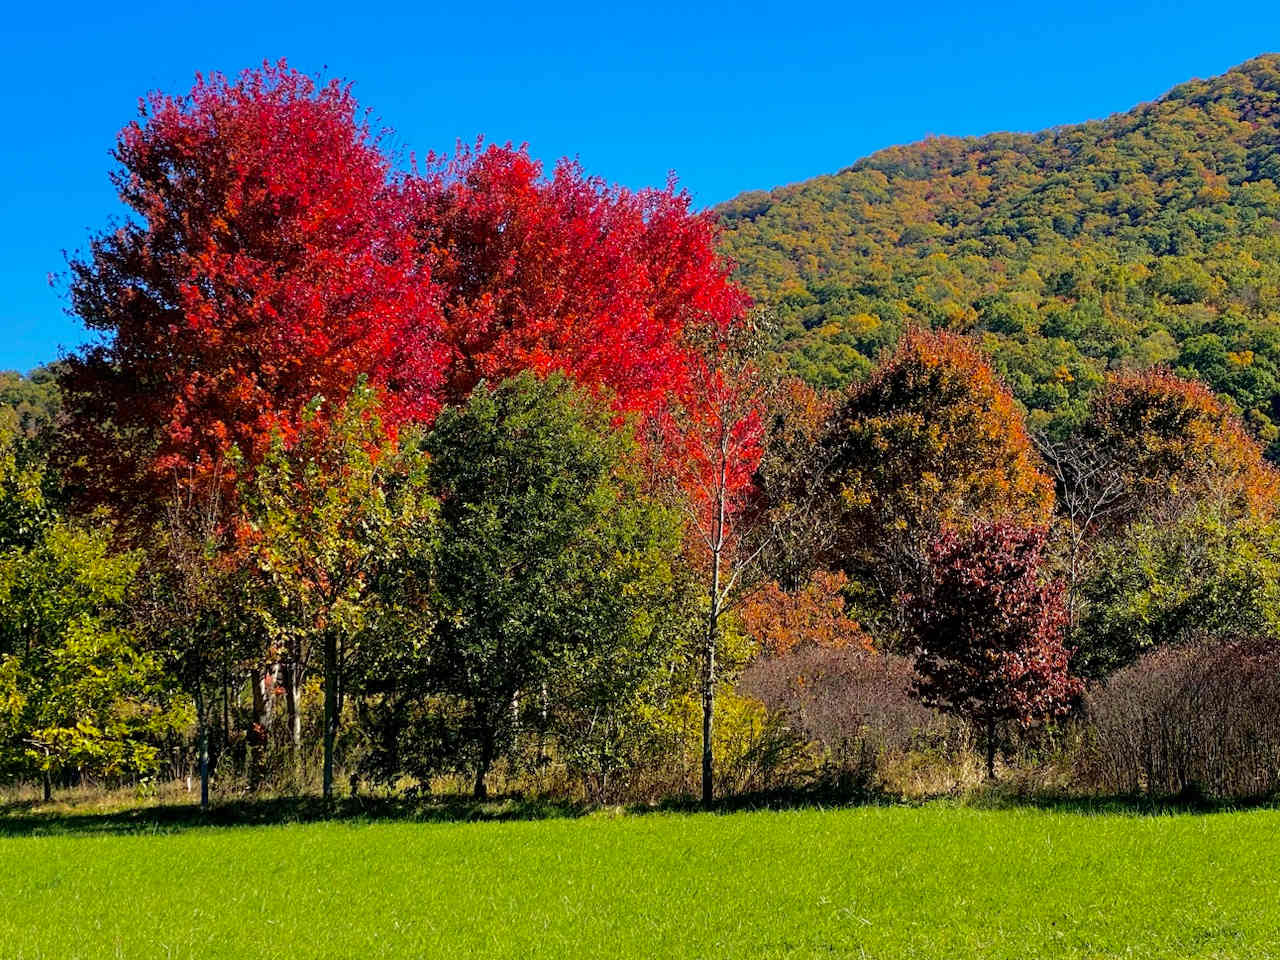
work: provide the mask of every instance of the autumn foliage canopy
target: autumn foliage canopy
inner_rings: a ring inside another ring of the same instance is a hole
[[[89,326],[106,334],[104,342],[73,361],[66,383],[74,427],[96,467],[84,480],[100,494],[153,488],[183,474],[220,468],[232,444],[253,464],[277,428],[288,438],[304,405],[317,396],[346,397],[361,374],[382,394],[388,423],[430,422],[442,404],[458,403],[481,380],[497,382],[524,369],[565,372],[624,411],[652,417],[671,395],[693,405],[688,332],[697,326],[720,330],[738,321],[748,305],[715,249],[714,227],[675,186],[633,192],[587,177],[575,163],[560,163],[549,178],[523,148],[476,145],[448,159],[429,157],[424,170],[397,174],[349,89],[335,81],[320,84],[281,63],[246,72],[233,82],[217,75],[199,81],[187,97],[152,95],[118,138],[115,184],[136,218],[93,241],[89,257],[72,263],[74,307]]]
[[[1197,498],[1211,498],[1236,515],[1272,516],[1280,491],[1280,473],[1265,460],[1260,443],[1249,434],[1236,416],[1203,384],[1177,376],[1164,368],[1111,374],[1102,390],[1092,399],[1082,434],[1117,471],[1124,498],[1120,518],[1158,508],[1171,517]]]
[[[496,382],[527,368],[539,372],[566,371],[588,388],[607,391],[622,410],[651,414],[670,394],[686,390],[689,360],[684,332],[697,326],[726,327],[741,317],[749,301],[730,281],[708,217],[691,213],[689,195],[668,187],[633,192],[585,175],[577,163],[561,161],[548,179],[525,149],[478,144],[447,159],[429,158],[426,174],[412,179],[405,212],[439,295],[447,357],[444,399],[457,403],[482,379]]]
[[[1050,515],[1053,502],[1052,484],[1038,467],[1037,457],[1013,397],[995,375],[989,363],[970,340],[947,332],[913,329],[904,336],[890,357],[878,366],[867,383],[853,391],[837,417],[832,443],[835,449],[836,477],[854,517],[928,530],[981,518],[1043,523]]]
[[[406,231],[397,229],[405,183],[396,176],[348,88],[335,81],[322,85],[282,65],[245,73],[233,83],[218,75],[199,80],[188,96],[153,95],[141,103],[140,119],[123,128],[116,149],[115,185],[135,218],[93,241],[90,258],[72,263],[74,307],[87,325],[108,335],[104,343],[74,361],[66,383],[73,426],[100,472],[89,479],[103,491],[152,487],[171,473],[214,469],[233,443],[251,460],[263,454],[273,428],[291,431],[303,406],[315,396],[345,397],[362,373],[396,398],[389,408],[400,418],[428,416],[436,409],[444,355],[439,311],[425,265]]]

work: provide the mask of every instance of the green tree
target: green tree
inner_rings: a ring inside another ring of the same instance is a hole
[[[264,460],[243,487],[244,547],[260,576],[259,611],[290,669],[286,694],[296,723],[298,690],[318,653],[324,690],[323,763],[323,795],[332,797],[334,749],[345,692],[344,670],[361,635],[370,624],[380,566],[394,558],[431,507],[423,492],[423,460],[403,457],[396,437],[384,429],[376,393],[363,380],[346,400],[336,405],[318,397],[304,410],[299,431],[290,443],[277,432]]]
[[[175,696],[160,663],[143,649],[128,625],[138,563],[137,555],[114,552],[106,532],[61,521],[50,526],[39,543],[30,549],[12,548],[0,556],[0,765],[20,774],[37,773],[43,778],[47,800],[55,778],[66,775],[143,776],[156,772],[160,758],[157,744],[169,733],[184,729],[191,719],[184,701]]]
[[[554,737],[567,767],[589,785],[601,803],[625,777],[649,757],[655,708],[688,689],[689,641],[701,614],[700,591],[687,565],[680,562],[680,530],[672,513],[650,503],[616,518],[614,535],[620,535],[623,549],[599,570],[600,582],[593,585],[589,599],[595,607],[593,618],[599,626],[581,642],[571,645],[551,668],[544,701],[532,703],[535,723],[545,727]]]
[[[232,530],[224,513],[221,483],[198,484],[189,473],[186,483],[176,478],[163,514],[157,518],[145,550],[142,570],[143,588],[135,619],[148,647],[160,660],[169,674],[191,697],[195,710],[202,810],[209,806],[211,699],[216,696],[219,671],[241,655],[249,656],[246,641],[252,634],[240,602],[245,596],[246,574],[231,548]]]
[[[0,431],[0,768],[19,776],[39,775],[48,799],[55,778],[72,775],[141,776],[155,772],[159,759],[156,745],[165,734],[182,727],[187,721],[183,703],[174,697],[160,664],[142,650],[129,626],[138,562],[136,555],[115,550],[110,529],[96,517],[81,526],[60,518],[50,505],[51,479],[28,436],[12,423]]]
[[[666,601],[675,584],[680,529],[674,512],[645,497],[642,467],[630,428],[617,426],[614,414],[558,374],[543,379],[527,372],[494,388],[481,384],[464,406],[444,412],[427,438],[431,490],[440,500],[438,538],[421,578],[426,583],[431,689],[456,705],[452,718],[473,770],[475,796],[487,796],[486,780],[494,761],[513,749],[521,726],[521,705],[557,693],[562,729],[583,740],[577,746],[610,754],[618,724],[673,637]],[[602,718],[595,730],[583,730],[582,717]]]
[[[1084,613],[1073,642],[1079,648],[1072,662],[1077,673],[1097,678],[1134,661],[1145,650],[1206,635],[1220,637],[1275,637],[1280,629],[1280,522],[1253,517],[1235,518],[1218,503],[1204,500],[1170,522],[1143,521],[1132,524],[1123,535],[1101,544],[1081,589]]]
[[[55,518],[50,495],[51,482],[43,460],[12,421],[7,423],[0,416],[0,550],[27,549],[36,545]]]
[[[0,371],[0,410],[5,411],[4,418],[10,420],[10,427],[29,440],[39,438],[50,432],[58,420],[61,410],[61,398],[57,380],[61,366],[53,364],[34,368],[26,376],[14,371]]]

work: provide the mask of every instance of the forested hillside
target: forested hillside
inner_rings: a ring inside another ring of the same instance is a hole
[[[999,133],[979,138],[938,137],[881,151],[836,174],[767,192],[746,193],[721,207],[724,251],[739,263],[739,277],[757,300],[778,309],[784,348],[795,371],[816,384],[832,386],[866,375],[877,353],[913,321],[980,334],[1004,378],[1040,425],[1078,419],[1086,398],[1110,367],[1166,364],[1199,377],[1233,401],[1275,458],[1280,451],[1280,57],[1267,54],[1214,79],[1184,83],[1156,101],[1109,118],[1034,134]]]
[[[27,436],[33,436],[54,421],[60,408],[60,396],[57,384],[58,366],[54,364],[35,368],[26,375],[16,371],[0,371],[0,427],[11,429]]]

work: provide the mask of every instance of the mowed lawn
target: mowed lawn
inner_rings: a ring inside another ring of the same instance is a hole
[[[1280,957],[1280,812],[1271,810],[1199,815],[1095,815],[1023,809],[993,811],[933,805],[721,814],[659,814],[538,821],[469,823],[355,822],[189,829],[168,833],[11,836],[0,840],[0,955],[6,958],[365,957],[869,957],[873,958]]]

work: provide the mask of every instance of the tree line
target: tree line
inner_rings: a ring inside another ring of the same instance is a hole
[[[960,717],[982,748],[988,777],[1014,733],[1068,723],[1090,711],[1090,697],[1153,651],[1211,639],[1233,651],[1274,637],[1277,474],[1231,407],[1207,388],[1163,368],[1116,368],[1091,395],[1071,429],[1036,429],[975,338],[914,325],[851,387],[823,392],[792,376],[775,355],[776,325],[735,283],[712,220],[674,188],[628,192],[563,161],[547,176],[524,149],[477,144],[399,171],[346,85],[316,81],[279,63],[228,78],[202,77],[187,96],[152,95],[119,137],[113,179],[132,215],[70,264],[73,309],[102,339],[39,377],[57,386],[37,416],[24,383],[16,384],[0,462],[0,773],[54,787],[92,777],[131,782],[184,769],[199,771],[205,804],[211,779],[251,790],[318,779],[327,799],[338,781],[427,791],[440,776],[463,776],[482,799],[499,769],[507,780],[565,778],[603,799],[693,751],[700,799],[710,803],[741,730],[761,764],[778,724],[800,730],[787,706],[768,710],[738,683],[743,675],[851,650],[875,663],[910,662],[899,683],[918,706]],[[799,703],[820,674],[806,666],[779,687]],[[876,722],[858,696],[845,696],[860,728]]]

